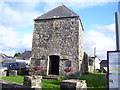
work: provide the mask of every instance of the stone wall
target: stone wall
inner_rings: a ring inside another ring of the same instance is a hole
[[[34,28],[33,40],[32,47],[32,54],[31,67],[29,74],[32,75],[36,73],[37,74],[47,75],[49,72],[49,56],[54,55],[56,55],[60,57],[59,70],[59,75],[63,77],[68,76],[75,76],[75,77],[80,75],[80,70],[82,62],[83,56],[83,40],[82,35],[83,29],[82,31],[82,26],[78,17],[77,18],[73,18],[55,19],[47,20],[35,21]],[[66,63],[67,59],[68,60],[72,62],[71,65],[72,70],[71,72],[67,72],[65,71],[67,67],[65,63]],[[40,64],[41,68],[40,72],[35,73],[37,72],[32,68],[36,66],[36,61],[40,61]]]
[[[84,58],[83,59],[81,71],[84,73],[88,72],[89,70],[89,66],[88,68],[89,64],[89,57],[87,53],[85,51],[84,54]]]

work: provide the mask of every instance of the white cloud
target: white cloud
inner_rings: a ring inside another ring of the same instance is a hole
[[[18,52],[15,50],[9,51],[11,50],[3,50],[5,51],[0,51],[0,53],[6,54],[6,55],[10,56],[14,56],[15,52],[16,53]]]
[[[38,4],[32,5],[31,2],[29,7],[28,6],[29,4],[24,3],[24,5],[27,5],[27,7],[24,6],[23,8],[22,5],[19,7],[19,10],[14,9],[7,4],[5,3],[1,3],[2,9],[0,11],[0,17],[3,17],[1,18],[2,24],[2,25],[7,26],[16,27],[17,26],[21,27],[25,27],[33,24],[33,19],[35,19],[39,14],[40,16],[40,12],[36,11],[28,11],[29,8],[31,9],[35,7],[35,5],[36,5]],[[25,11],[20,11],[25,8],[26,8]],[[13,8],[15,8],[18,6],[16,5],[17,6]],[[22,8],[20,10],[20,7]]]
[[[115,50],[115,35],[114,37],[115,33],[114,24],[110,24],[112,25],[102,26],[96,26],[100,28],[96,28],[95,30],[90,30],[84,34],[84,43],[85,47],[84,48],[87,53],[91,56],[93,56],[93,52],[95,51],[93,51],[96,46],[97,52],[96,54],[101,58],[107,59],[106,58],[106,51]],[[111,36],[108,36],[107,33],[110,33]],[[104,29],[104,33],[103,31]]]
[[[54,8],[60,5],[58,2],[47,2],[45,7],[44,10],[46,12],[53,9]]]
[[[16,50],[17,48],[18,50],[19,42],[20,41],[17,36],[18,35],[12,28],[8,28],[7,26],[7,28],[2,26],[0,26],[0,52],[4,53],[8,55],[13,55]],[[15,47],[16,47],[16,48],[15,49]]]
[[[20,34],[20,32],[18,33],[17,29],[18,27],[23,28],[21,27],[26,28],[31,25],[35,25],[33,23],[33,19],[34,19],[40,15],[40,12],[39,12],[35,10],[34,10],[37,6],[39,3],[34,2],[30,3],[29,2],[15,3],[9,3],[9,4],[4,2],[0,2],[0,21],[3,21],[1,22],[0,23],[0,52],[4,53],[8,55],[14,55],[14,53],[19,52],[20,52],[26,49],[27,50],[31,50],[32,44],[32,35],[28,33],[26,35],[26,33],[22,33],[22,31],[22,29]],[[22,36],[24,37],[21,37],[21,33],[23,34]]]
[[[34,0],[35,1],[38,2],[39,1],[39,2],[118,2],[119,0]],[[32,2],[33,0],[23,0],[23,1],[29,1]],[[18,1],[18,0],[14,0],[14,1]],[[10,0],[7,0],[10,1]],[[13,1],[13,0],[12,1]]]
[[[33,35],[31,34],[25,34],[23,40],[23,44],[24,48],[32,48],[32,39]]]
[[[59,5],[63,4],[69,7],[70,8],[74,9],[75,10],[79,10],[83,8],[88,8],[98,6],[102,6],[108,4],[110,2],[118,2],[118,0],[42,0],[39,2],[45,2],[46,4],[45,8],[45,12],[54,8],[55,7],[59,6]]]
[[[6,28],[2,26],[0,26],[0,44],[4,45],[4,49],[6,47],[11,47],[11,48],[15,46],[16,46],[17,43],[16,42],[18,41],[17,34],[12,28],[7,28],[9,27]]]
[[[14,2],[14,3],[13,7],[7,3],[3,2],[0,2],[0,21],[2,21],[0,28],[0,52],[10,53],[8,55],[11,53],[17,52],[24,49],[30,49],[32,44],[32,35],[28,33],[23,35],[25,36],[20,38],[17,36],[21,35],[14,30],[15,27],[26,27],[30,25],[33,25],[33,19],[34,19],[40,15],[41,15],[40,11],[36,11],[35,9],[40,3],[38,2],[46,2],[44,10],[47,11],[63,3],[65,5],[75,9],[85,8],[92,7],[105,4],[109,2],[115,2],[119,0],[116,0],[78,0],[70,0],[72,1],[64,0],[26,0],[20,1],[18,0],[5,0],[7,2]],[[89,53],[89,55],[92,55],[93,53],[93,48],[96,47],[97,49],[97,54],[101,56],[100,57],[104,58],[107,50],[114,50],[115,45],[114,28],[114,24],[110,24],[112,25],[102,26],[95,26],[97,27],[93,30],[88,30],[90,31],[86,32],[84,39],[85,37],[85,51]],[[15,6],[15,2],[21,2],[23,3],[16,4]],[[113,38],[111,37],[113,34]],[[108,34],[110,35],[107,35]]]
[[[16,52],[23,51],[21,50],[29,49],[30,50],[32,46],[32,35],[30,34],[25,34],[23,38],[19,38],[18,35],[18,33],[13,30],[15,29],[11,28],[6,27],[8,28],[1,26],[0,27],[0,52],[10,55],[12,55]]]
[[[100,30],[104,31],[109,30],[110,32],[114,32],[115,30],[115,24],[109,24],[111,25],[101,26],[96,26],[96,28],[98,28]]]
[[[33,2],[35,1],[31,2],[17,2],[7,3],[11,9],[14,9],[15,11],[26,12],[31,12],[35,10],[39,5],[41,3],[37,2]]]

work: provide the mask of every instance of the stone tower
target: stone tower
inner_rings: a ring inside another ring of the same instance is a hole
[[[83,29],[81,21],[78,15],[65,6],[63,5],[61,6],[59,6],[52,10],[51,10],[35,19],[34,28],[33,38],[32,47],[32,53],[31,68],[29,74],[32,75],[36,74],[43,75],[58,75],[63,78],[79,78],[82,73],[81,71],[83,58],[83,39],[82,35],[83,33]],[[40,70],[35,70],[36,65],[37,66],[40,66]]]

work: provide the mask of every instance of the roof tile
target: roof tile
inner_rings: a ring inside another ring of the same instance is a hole
[[[78,15],[64,5],[60,6],[59,6],[53,9],[42,15],[35,19],[35,20],[39,20],[50,19],[59,18],[72,17],[79,17],[79,15]]]

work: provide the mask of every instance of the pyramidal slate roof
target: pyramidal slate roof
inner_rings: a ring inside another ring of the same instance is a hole
[[[42,15],[35,19],[35,21],[38,20],[51,19],[60,18],[73,17],[79,17],[79,15],[78,15],[64,5],[60,5],[62,6],[59,6],[53,9]]]

